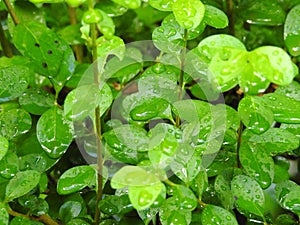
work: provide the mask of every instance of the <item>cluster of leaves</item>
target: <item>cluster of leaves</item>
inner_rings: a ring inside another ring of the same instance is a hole
[[[300,180],[297,166],[289,169],[299,157],[300,117],[300,86],[299,82],[300,42],[300,0],[257,1],[237,0],[150,0],[143,2],[139,0],[48,0],[12,1],[13,8],[8,0],[0,2],[1,24],[0,37],[2,47],[0,64],[0,224],[53,224],[82,225],[95,223],[94,215],[101,210],[101,225],[152,224],[204,224],[299,224]],[[100,135],[96,132],[97,116],[93,112],[98,106],[103,130]],[[100,73],[100,85],[94,83],[95,64]],[[128,42],[149,39],[154,42],[144,42],[124,45]],[[99,141],[96,136],[101,136],[101,160],[99,163]],[[98,201],[99,192],[103,192],[102,201]],[[97,62],[90,66],[91,61],[96,58]],[[103,174],[97,175],[100,167]],[[99,179],[104,179],[99,188]]]

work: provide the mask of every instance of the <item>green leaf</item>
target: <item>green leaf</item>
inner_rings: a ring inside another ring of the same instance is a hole
[[[194,194],[190,189],[185,186],[181,185],[176,185],[174,189],[174,191],[173,195],[175,198],[175,202],[178,206],[179,210],[188,210],[192,211],[196,208],[198,203],[197,200],[196,196]]]
[[[265,199],[263,191],[259,184],[253,179],[247,176],[243,175],[238,175],[233,178],[231,185],[232,194],[233,194],[237,208],[240,212],[245,213],[251,213],[261,217],[263,217],[263,212],[265,201]]]
[[[295,57],[300,55],[300,26],[298,22],[300,18],[300,5],[298,5],[291,9],[287,15],[286,20],[284,26],[284,40],[290,54]]]
[[[168,53],[177,53],[182,49],[184,45],[183,41],[184,35],[184,30],[175,19],[175,15],[171,14],[164,18],[164,19],[160,27],[155,28],[152,34],[152,37],[154,45],[163,52]]]
[[[172,11],[173,5],[175,1],[176,0],[149,0],[149,4],[153,7],[161,11]]]
[[[75,218],[79,216],[83,209],[83,207],[81,203],[77,201],[68,201],[61,205],[61,206],[59,210],[59,217],[65,224],[74,218]]]
[[[145,210],[145,209],[150,207],[155,201],[159,195],[165,187],[162,183],[154,183],[156,184],[141,186],[129,186],[128,191],[129,198],[133,206],[136,210]]]
[[[191,223],[192,217],[191,211],[187,209],[180,209],[179,205],[176,202],[176,197],[171,197],[167,199],[166,200],[160,208],[159,215],[160,221],[162,224],[163,225],[178,224],[183,225],[187,225]]]
[[[201,199],[203,193],[207,187],[208,183],[208,179],[207,174],[205,170],[201,170],[198,174],[190,183],[190,187],[196,195],[197,196]]]
[[[234,215],[233,215],[228,211],[220,207],[212,205],[206,205],[206,206],[202,212],[201,215],[201,220],[202,224],[209,225],[216,225],[220,224],[225,225],[238,225],[238,223]]]
[[[195,0],[178,0],[173,3],[173,12],[174,14],[176,19],[180,25],[186,29],[195,29],[201,22],[204,16],[205,11],[205,7],[201,1]]]
[[[49,208],[48,204],[45,200],[34,195],[32,195],[28,194],[30,195],[25,195],[19,198],[18,197],[18,202],[22,207],[30,209],[29,210],[28,214],[35,216],[39,216],[43,215],[48,214]]]
[[[8,150],[9,144],[8,140],[4,137],[0,135],[0,162],[6,154]]]
[[[104,0],[100,2],[102,3],[96,3],[94,7],[95,8],[97,8],[105,12],[108,16],[113,17],[120,16],[127,12],[127,8],[112,1],[108,0]]]
[[[258,182],[263,189],[264,189],[268,188],[271,184],[273,180],[274,176],[274,162],[268,151],[267,151],[254,143],[250,143],[242,142],[241,146],[240,147],[240,151],[239,158],[241,163],[247,174]]]
[[[10,224],[11,225],[21,225],[19,224],[26,225],[43,225],[43,223],[37,221],[31,220],[25,217],[19,216],[14,217],[11,221]]]
[[[265,55],[268,57],[270,63],[273,70],[273,73],[266,73],[265,75],[268,80],[276,84],[281,85],[287,85],[291,83],[295,75],[294,70],[293,64],[290,57],[289,56],[282,48],[271,46],[263,46],[254,50],[255,53],[257,53]]]
[[[141,0],[133,0],[129,1],[125,0],[112,0],[112,1],[121,5],[128,8],[133,9],[139,8],[141,5]]]
[[[213,6],[209,5],[205,5],[205,9],[204,22],[208,25],[218,29],[222,29],[226,27],[227,27],[229,22],[226,14],[221,10]]]
[[[291,215],[289,214],[282,214],[280,215],[276,218],[275,223],[277,225],[285,224],[286,225],[297,225],[296,219]]]
[[[245,21],[250,24],[253,24],[269,26],[278,26],[283,24],[284,22],[285,17],[285,13],[281,6],[275,0],[275,2],[271,0],[266,0],[262,1],[248,2],[246,1],[242,3],[245,3],[240,5],[240,10],[241,14],[240,14]]]
[[[7,185],[5,195],[5,200],[8,201],[18,198],[26,194],[39,184],[40,177],[40,173],[36,171],[32,170],[28,170],[26,171],[18,172],[9,182]]]
[[[156,185],[161,183],[157,176],[154,175],[149,173],[143,169],[137,166],[124,166],[114,175],[111,181],[111,187],[115,189],[119,189],[127,186],[132,187],[144,187],[151,186],[155,187]]]
[[[0,203],[0,224],[3,225],[8,225],[9,223],[9,215],[6,209],[6,207],[4,203]]]
[[[4,68],[0,68],[0,103],[15,99],[20,96],[22,95],[22,94],[26,89],[28,85],[29,75],[29,69],[26,67],[22,65],[13,65]]]
[[[140,105],[136,106],[135,108],[131,110],[130,115],[133,120],[142,121],[146,121],[155,118],[172,118],[170,107],[170,104],[165,100],[161,98],[154,98],[147,100]],[[165,115],[164,116],[164,112],[168,109],[169,113],[168,112],[169,116]]]
[[[129,200],[128,195],[123,195],[119,196],[113,195],[106,195],[105,198],[100,201],[99,205],[101,212],[102,212],[108,215],[112,215],[123,214],[127,212],[132,210],[132,206]]]
[[[57,192],[62,195],[67,195],[81,190],[86,187],[90,187],[96,183],[96,170],[90,166],[77,166],[69,169],[62,174],[59,179],[57,185]]]
[[[72,50],[65,41],[58,36],[55,32],[49,29],[45,26],[35,22],[19,24],[15,27],[13,39],[15,45],[20,52],[25,56],[31,59],[33,64],[35,67],[36,72],[49,78],[53,84],[55,89],[57,93],[61,90],[65,83],[71,76],[74,71],[75,67],[75,60],[74,55]]]
[[[28,112],[34,115],[41,115],[46,111],[53,106],[54,106],[54,96],[47,92],[42,89],[34,88],[30,88],[32,89],[27,89],[19,99],[19,102],[22,108],[26,110]]]
[[[76,218],[71,220],[65,225],[89,225],[91,224],[86,221],[82,219]]]
[[[0,128],[1,126],[0,135],[1,135],[9,140],[13,139],[22,135],[23,134],[28,132],[32,125],[32,120],[30,116],[25,110],[21,109],[11,109],[0,114]]]
[[[299,138],[300,138],[300,124],[287,124],[283,123],[280,125],[280,129],[281,128],[288,131],[293,134]]]
[[[97,39],[97,53],[99,58],[103,57],[105,58],[109,56],[107,55],[116,55],[120,60],[124,57],[125,49],[125,45],[122,39],[117,36],[114,36],[107,38],[104,36],[102,36]]]
[[[265,90],[269,87],[270,83],[270,81],[265,77],[268,77],[270,73],[273,73],[272,67],[269,60],[267,56],[254,51],[252,51],[247,53],[247,62],[246,62],[244,67],[240,74],[238,76],[239,81],[239,85],[243,92],[252,95],[257,95],[257,94],[265,92]]]
[[[298,215],[300,214],[299,207],[299,197],[300,189],[298,185],[294,182],[289,180],[285,181],[284,181],[276,185],[275,190],[275,196],[278,203],[284,208],[293,212]]]
[[[110,106],[112,102],[112,93],[110,88],[106,83],[102,86],[101,90],[93,84],[87,85],[80,86],[73,90],[67,95],[64,106],[64,115],[69,118],[75,121],[84,119],[89,116],[93,118],[95,108],[98,106],[100,107],[100,116],[102,116]]]
[[[300,123],[300,101],[297,101],[292,98],[279,94],[275,93],[271,93],[263,96],[262,98],[266,105],[267,103],[268,107],[270,107],[273,112],[275,121],[282,123],[290,123],[295,124]]]
[[[51,158],[56,158],[60,157],[65,153],[73,139],[73,126],[71,121],[67,120],[63,114],[62,110],[56,107],[53,107],[44,113],[39,119],[37,125],[37,136],[38,140],[43,148],[46,152]]]
[[[107,144],[111,149],[109,149],[112,156],[119,160],[123,162],[133,162],[137,163],[139,157],[138,152],[143,152],[148,150],[148,144],[149,140],[147,136],[147,132],[142,128],[135,126],[126,124],[128,125],[123,125],[115,128],[103,134],[103,138],[104,138]]]
[[[292,98],[298,101],[300,101],[300,83],[293,81],[292,83],[286,86],[281,86],[277,89],[276,89],[275,93],[282,95],[285,95],[287,97]]]
[[[273,115],[271,109],[267,107],[262,99],[256,96],[250,97],[252,96],[245,96],[239,103],[238,108],[238,112],[241,119],[245,126],[254,133],[259,134],[266,132],[271,126],[274,120]]]
[[[4,156],[2,160],[0,160],[0,176],[7,179],[10,179],[15,176],[19,169],[19,163],[18,156],[14,153],[10,151],[8,151],[5,156]]]
[[[113,21],[104,11],[100,10],[99,11],[103,18],[98,24],[97,22],[97,26],[100,31],[105,37],[109,39],[109,38],[113,37],[113,36],[115,32],[115,26]]]
[[[195,151],[196,150],[189,145],[187,144],[183,144],[178,147],[176,152],[175,153],[174,160],[171,162],[170,167],[176,176],[186,183],[188,183],[192,181],[198,174],[201,168],[201,165],[202,161],[199,153]]]
[[[256,144],[261,146],[269,153],[277,154],[284,153],[297,149],[299,145],[299,138],[298,138],[293,134],[286,130],[282,128],[270,128],[269,130],[264,133],[260,135],[250,135],[248,141]]]
[[[276,184],[286,180],[289,180],[290,176],[289,173],[290,163],[287,158],[280,156],[276,156],[278,157],[274,157],[275,166],[274,169],[274,176],[273,183],[275,183]]]

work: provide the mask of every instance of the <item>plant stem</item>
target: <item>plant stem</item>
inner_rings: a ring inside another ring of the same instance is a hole
[[[239,152],[242,140],[242,137],[243,125],[242,121],[240,121],[240,125],[238,130],[238,134],[237,147],[237,167],[240,168],[241,168],[241,166],[239,158]]]
[[[198,203],[202,206],[200,207],[204,207],[202,208],[206,207],[206,203],[204,203],[201,199],[197,199]]]
[[[7,208],[8,213],[12,216],[16,217],[18,216],[23,217],[34,220],[43,222],[44,224],[49,225],[60,225],[49,216],[45,214],[38,217],[34,217],[23,214],[16,212],[9,208],[8,210]]]
[[[15,13],[13,8],[10,2],[10,0],[4,0],[4,2],[6,6],[8,11],[12,18],[15,25],[19,24],[20,23],[18,18]]]
[[[0,23],[0,40],[3,51],[5,56],[10,58],[13,57],[13,54],[10,43],[7,40],[5,36],[5,34],[2,26]]]
[[[179,86],[180,90],[179,91],[178,100],[181,100],[182,98],[184,87],[184,70],[186,58],[187,46],[187,42],[188,32],[186,28],[184,31],[184,45],[183,49],[181,53],[180,64],[180,69],[179,82]],[[178,116],[176,116],[176,126],[179,127],[180,125],[180,117]]]
[[[76,57],[76,60],[80,63],[84,62],[83,61],[83,50],[82,45],[79,44],[77,45],[72,46]],[[75,25],[77,24],[76,9],[76,8],[69,6],[68,5],[68,10],[70,23],[71,25]]]
[[[95,216],[94,221],[95,219],[95,225],[97,225],[101,222],[100,218],[101,214],[100,210],[98,206],[102,198],[102,178],[103,180],[102,174],[103,170],[102,166],[103,162],[102,153],[102,146],[101,141],[102,137],[101,130],[101,125],[100,108],[98,105],[95,109],[95,121],[96,135],[98,140],[97,143],[97,167],[98,165],[97,184],[98,189],[97,192],[96,205]],[[92,44],[92,49],[93,67],[94,79],[94,83],[98,88],[100,85],[100,80],[98,68],[97,57],[97,45],[96,41],[97,37],[97,33],[96,24],[92,24],[90,25]]]
[[[232,36],[233,35],[235,34],[234,19],[234,13],[233,0],[226,0],[227,8],[227,14],[229,21],[229,32]]]

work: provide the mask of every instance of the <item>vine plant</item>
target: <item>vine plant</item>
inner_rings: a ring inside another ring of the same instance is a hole
[[[158,225],[277,224],[300,224],[300,184],[298,167],[300,127],[300,97],[299,71],[300,41],[300,2],[296,0],[261,1],[231,0],[66,0],[0,0],[0,46],[0,225],[29,224],[104,225],[149,224]]]

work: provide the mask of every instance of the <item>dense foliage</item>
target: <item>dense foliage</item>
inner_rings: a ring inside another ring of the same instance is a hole
[[[300,128],[300,0],[66,0],[0,0],[0,43],[0,225],[31,225],[46,224],[87,225],[92,224],[111,225],[148,224],[177,225],[258,224],[295,225],[300,223],[300,177],[298,168]]]

